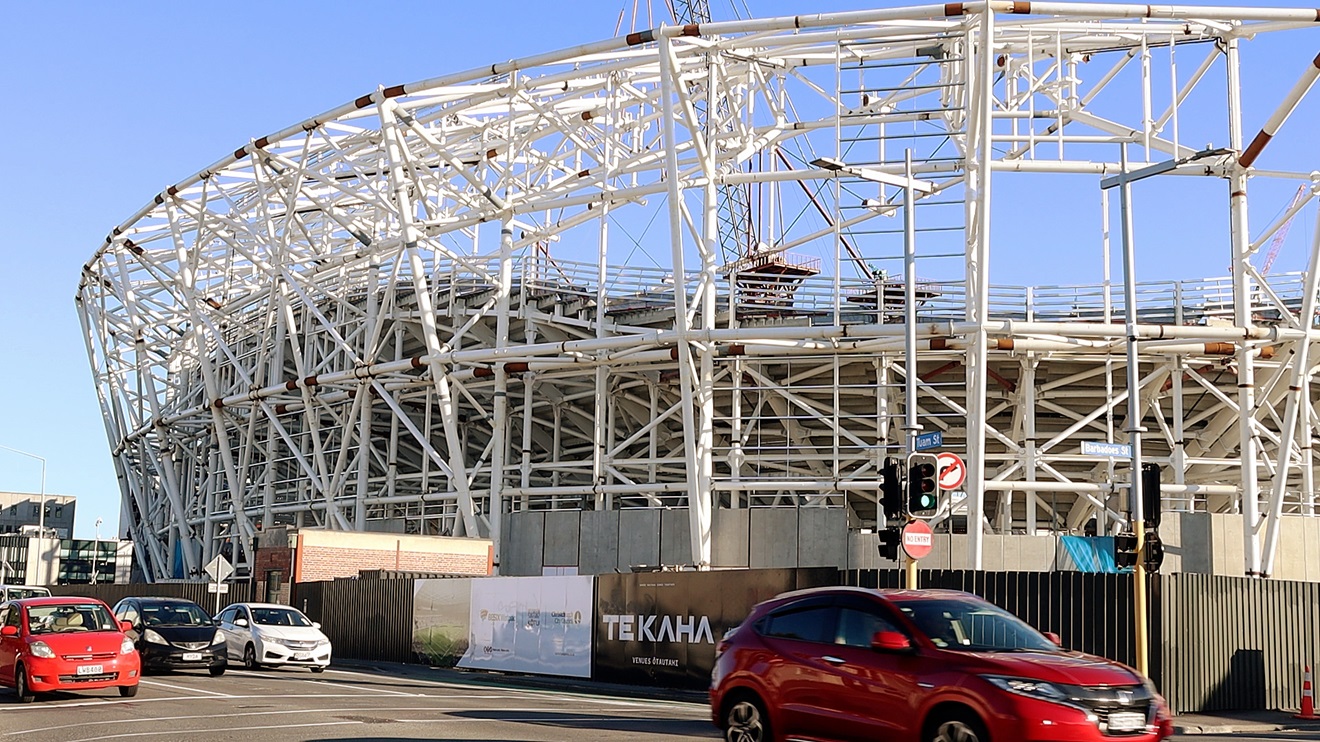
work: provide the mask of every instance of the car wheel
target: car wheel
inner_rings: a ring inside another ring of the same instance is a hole
[[[726,710],[724,720],[726,742],[772,742],[773,736],[768,715],[763,706],[754,696],[744,695],[733,701]]]
[[[217,677],[223,675],[227,669],[227,665],[220,665],[218,666],[214,666],[209,668],[209,674],[213,677]]]
[[[35,693],[30,690],[27,679],[25,670],[21,665],[17,669],[15,679],[15,692],[19,702],[24,704],[31,703],[35,700]]]
[[[313,673],[323,673],[326,667],[320,666],[313,666],[310,668]]]
[[[249,644],[245,648],[243,658],[244,668],[248,670],[258,670],[262,667],[257,660],[255,650],[253,644]]]
[[[969,712],[961,712],[941,717],[928,726],[928,733],[922,738],[928,742],[988,742],[989,736],[984,726],[976,716]]]
[[[129,698],[137,696],[139,685],[133,685],[131,686],[119,686],[119,694],[123,697]]]

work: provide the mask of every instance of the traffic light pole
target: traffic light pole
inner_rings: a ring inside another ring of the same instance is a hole
[[[1120,189],[1121,228],[1125,301],[1128,411],[1128,431],[1131,450],[1129,493],[1130,510],[1133,532],[1136,538],[1137,557],[1134,569],[1134,608],[1136,669],[1144,676],[1149,676],[1148,621],[1145,556],[1145,536],[1143,502],[1139,489],[1142,468],[1141,433],[1142,433],[1137,342],[1137,314],[1133,228],[1130,214],[1131,178],[1128,172],[1127,144],[1120,144],[1122,181]]]
[[[904,277],[905,367],[905,459],[916,451],[916,437],[921,429],[917,420],[917,373],[916,324],[915,221],[914,206],[915,192],[913,176],[912,151],[908,148],[905,152],[904,187]],[[904,584],[907,589],[918,589],[917,562],[904,552],[905,576]]]

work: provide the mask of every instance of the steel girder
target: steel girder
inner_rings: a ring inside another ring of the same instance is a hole
[[[1078,454],[1081,440],[1123,441],[1125,308],[1108,278],[1094,286],[1016,288],[989,284],[992,174],[1113,174],[1121,145],[1141,155],[1134,167],[1191,155],[1178,121],[1189,94],[1222,97],[1223,122],[1198,122],[1197,145],[1209,138],[1233,151],[1168,175],[1225,179],[1229,197],[1202,207],[1232,209],[1232,278],[1141,284],[1136,308],[1148,455],[1171,470],[1162,492],[1171,507],[1247,515],[1247,573],[1269,573],[1282,516],[1315,514],[1313,361],[1316,255],[1303,276],[1262,277],[1248,260],[1285,221],[1248,240],[1246,188],[1250,175],[1310,180],[1309,173],[1259,172],[1241,160],[1240,40],[1314,25],[1314,10],[1004,3],[956,4],[674,26],[380,90],[247,145],[163,192],[116,228],[84,268],[76,299],[138,558],[152,579],[191,574],[218,552],[250,568],[254,534],[276,524],[482,536],[501,542],[498,513],[519,509],[689,507],[693,564],[710,565],[712,508],[843,506],[854,527],[873,526],[881,459],[899,450],[904,383],[917,383],[921,423],[966,452],[973,474],[949,515],[967,517],[977,566],[981,533],[1111,528],[1124,518],[1125,467]],[[908,207],[917,223],[919,282],[919,365],[903,365],[902,280],[883,270],[902,250],[885,219]],[[745,193],[754,244],[743,254],[721,254],[719,192]],[[905,149],[934,192],[908,206],[895,199]]]

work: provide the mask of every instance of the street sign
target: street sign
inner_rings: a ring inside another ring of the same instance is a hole
[[[902,539],[901,544],[904,551],[913,561],[918,560],[930,554],[933,548],[933,530],[923,521],[917,520],[908,523],[902,530]]]
[[[223,594],[228,594],[230,585],[226,583],[207,583],[208,593]]]
[[[230,562],[222,555],[218,555],[205,566],[204,571],[211,577],[214,582],[223,582],[227,579],[234,573],[234,569]]]
[[[952,453],[944,452],[937,455],[938,481],[941,490],[955,490],[962,486],[966,479],[967,473],[966,465],[958,455]]]
[[[916,451],[922,451],[930,449],[942,447],[943,443],[941,431],[934,431],[934,432],[918,435],[915,440],[914,445]]]
[[[1088,441],[1083,441],[1081,445],[1081,453],[1085,455],[1118,458],[1130,458],[1132,454],[1131,444]]]

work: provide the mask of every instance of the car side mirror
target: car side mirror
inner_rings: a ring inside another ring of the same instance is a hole
[[[879,631],[874,634],[872,640],[872,648],[877,651],[888,652],[907,652],[913,649],[912,641],[902,633],[894,631]]]
[[[234,624],[236,626],[242,627],[246,627],[249,625],[247,620],[243,618],[235,619]]]
[[[133,626],[132,622],[126,620],[122,620],[118,622],[121,631],[126,633],[132,630]]]
[[[318,622],[312,622],[312,627],[317,630],[321,629],[321,624]]]
[[[1063,647],[1063,642],[1061,636],[1053,632],[1045,632],[1044,635],[1047,639],[1055,645],[1061,648]]]
[[[0,628],[0,636],[7,637],[14,637],[18,636],[19,631],[17,626],[10,625],[6,625]]]

